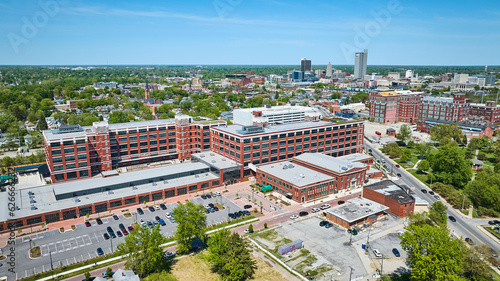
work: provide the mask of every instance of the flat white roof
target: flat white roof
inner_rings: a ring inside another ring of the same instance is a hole
[[[379,213],[390,208],[383,205],[368,199],[361,197],[357,197],[347,201],[345,204],[338,206],[333,207],[323,212],[332,215],[345,221],[349,223],[352,223],[368,217]]]
[[[223,170],[233,168],[238,168],[242,165],[235,161],[230,159],[226,157],[210,151],[205,152],[192,154],[191,155],[192,157],[197,159],[201,162],[213,167],[218,168],[216,169]]]
[[[219,126],[212,128],[215,130],[224,132],[239,136],[240,137],[251,137],[261,135],[284,133],[287,131],[296,131],[300,130],[313,129],[318,127],[331,126],[336,126],[347,125],[355,123],[362,123],[362,121],[355,121],[347,123],[343,123],[339,124],[325,121],[306,121],[302,122],[298,122],[267,126],[265,127],[263,132],[245,134],[240,132],[245,126],[237,124]]]
[[[311,164],[320,167],[333,171],[337,173],[345,173],[355,168],[363,168],[367,166],[363,163],[357,162],[353,162],[344,160],[339,157],[334,157],[320,153],[304,153],[294,158]]]
[[[138,194],[149,193],[154,193],[161,190],[170,189],[181,186],[190,185],[205,181],[217,180],[220,177],[210,172],[196,175],[192,175],[171,179],[166,182],[162,181],[158,182],[154,185],[151,183],[118,189],[113,190],[112,193],[107,192],[100,192],[77,197],[79,202],[72,198],[57,200],[54,193],[54,186],[58,184],[43,185],[35,187],[16,190],[15,203],[22,209],[14,211],[14,216],[10,217],[8,212],[0,212],[0,221],[14,220],[25,217],[82,206],[90,206],[94,203],[100,202],[111,201]],[[108,178],[97,178],[78,180],[65,183],[70,185],[85,186],[91,187],[90,184],[94,182],[109,179],[117,180],[126,174],[130,174],[134,177],[149,170],[158,171],[155,167],[138,171],[123,173],[119,176],[115,176]],[[7,192],[0,192],[0,206],[7,206],[9,201]],[[28,193],[29,191],[33,192],[35,202],[36,210],[31,210],[31,205]],[[174,165],[163,167],[167,170]],[[184,165],[190,163],[182,163],[176,165]],[[204,165],[201,162],[196,164]],[[46,220],[43,216],[41,220]]]
[[[272,176],[289,182],[299,187],[302,187],[316,183],[331,180],[335,180],[335,178],[328,175],[288,161],[281,162],[275,163],[265,165],[257,166],[257,169],[264,173]]]

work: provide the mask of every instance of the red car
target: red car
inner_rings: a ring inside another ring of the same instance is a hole
[[[398,164],[395,165],[396,168],[400,168],[400,165]]]
[[[129,231],[133,231],[135,229],[131,226],[129,226],[128,229]]]
[[[87,221],[88,222],[85,222],[86,227],[90,227],[91,225],[91,223]]]

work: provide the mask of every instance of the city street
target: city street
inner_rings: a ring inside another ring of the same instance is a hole
[[[448,224],[454,233],[465,238],[471,238],[474,242],[488,245],[497,251],[500,251],[500,245],[498,242],[491,239],[476,227],[479,225],[488,223],[486,219],[471,219],[461,215],[453,209],[448,208],[447,212],[448,216],[454,216],[457,220],[455,223],[448,220]],[[416,195],[425,200],[431,205],[435,202],[440,201],[436,199],[428,193],[421,192],[421,189],[425,189],[430,190],[427,186],[416,179],[408,172],[402,168],[394,168],[395,163],[392,160],[370,144],[365,141],[364,146],[366,150],[371,149],[374,157],[378,160],[385,160],[389,168],[397,169],[401,176],[400,181],[410,187],[415,187],[414,192],[415,190]]]
[[[105,255],[115,251],[118,244],[124,241],[125,237],[118,237],[106,240],[103,235],[107,233],[106,229],[109,225],[114,230],[115,234],[119,229],[118,224],[123,223],[126,228],[136,221],[144,220],[154,222],[156,215],[165,220],[166,226],[160,226],[161,233],[167,237],[172,237],[176,227],[176,223],[173,223],[166,219],[165,214],[172,211],[176,207],[177,203],[167,205],[167,210],[161,210],[153,212],[143,208],[144,215],[139,215],[135,212],[131,212],[132,216],[129,219],[119,215],[119,220],[115,220],[111,217],[107,217],[102,219],[103,224],[99,226],[95,220],[91,220],[91,227],[87,227],[83,224],[76,225],[76,229],[61,233],[57,230],[49,231],[22,237],[16,240],[16,274],[14,275],[8,272],[8,266],[0,267],[0,276],[7,276],[13,280],[22,278],[51,269],[51,257],[52,259],[52,266],[55,268],[89,259],[97,256],[97,248],[102,248]],[[219,224],[227,220],[228,211],[234,212],[241,210],[237,205],[221,196],[217,196],[205,200],[199,197],[191,200],[194,203],[200,203],[204,205],[210,203],[222,203],[226,209],[207,214],[207,225]],[[30,245],[30,238],[32,245],[41,247],[41,257],[33,259],[28,256]],[[6,253],[8,249],[2,248],[3,252]],[[129,208],[135,211],[137,207]]]

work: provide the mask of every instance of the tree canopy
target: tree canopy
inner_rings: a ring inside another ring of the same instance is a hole
[[[152,228],[138,226],[135,230],[131,231],[129,235],[125,237],[125,241],[117,246],[120,255],[128,254],[127,261],[125,265],[126,267],[131,269],[142,278],[150,274],[160,272],[165,269],[165,261],[163,249],[159,246],[167,242],[165,236],[160,233],[159,225]]]
[[[429,158],[433,172],[443,183],[451,184],[457,188],[463,188],[470,180],[472,176],[472,172],[471,168],[472,162],[468,159],[465,158],[465,152],[454,143],[452,143],[438,147],[438,152],[434,154]]]
[[[432,127],[430,131],[431,138],[433,141],[437,141],[441,145],[445,145],[453,141],[457,142],[459,144],[467,144],[467,138],[463,133],[460,127],[457,123],[452,123],[450,124],[440,124]]]
[[[177,223],[178,223],[177,228],[174,234],[178,244],[177,247],[178,252],[182,253],[186,253],[190,251],[192,247],[192,242],[196,239],[203,239],[203,241],[205,237],[206,219],[205,208],[200,204],[195,204],[188,200],[185,204],[178,204],[176,208],[173,211],[173,216]]]
[[[397,138],[404,142],[406,145],[410,139],[411,141],[412,133],[410,126],[407,124],[403,124],[400,128],[400,130],[397,136]]]
[[[256,267],[256,263],[252,258],[248,247],[248,242],[241,237],[238,233],[231,234],[230,230],[226,229],[222,229],[211,236],[211,237],[208,243],[208,249],[209,253],[207,259],[211,264],[212,271],[220,274],[223,280],[236,281],[248,279],[252,277],[255,272]]]

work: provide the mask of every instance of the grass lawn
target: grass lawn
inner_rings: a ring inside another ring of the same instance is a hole
[[[33,258],[37,258],[41,256],[41,251],[40,246],[35,246],[37,247],[33,247],[30,251],[30,257]]]
[[[409,172],[413,175],[423,183],[427,185],[429,188],[430,182],[430,177],[429,175],[424,173],[424,175],[416,171],[418,170],[406,170]]]
[[[218,274],[211,272],[208,262],[203,257],[208,253],[205,251],[194,255],[185,257],[178,260],[173,266],[171,273],[180,281],[204,280],[211,281],[217,281],[222,280]],[[254,276],[251,280],[260,281],[268,280],[273,281],[286,281],[286,279],[267,262],[257,259],[257,268]]]

